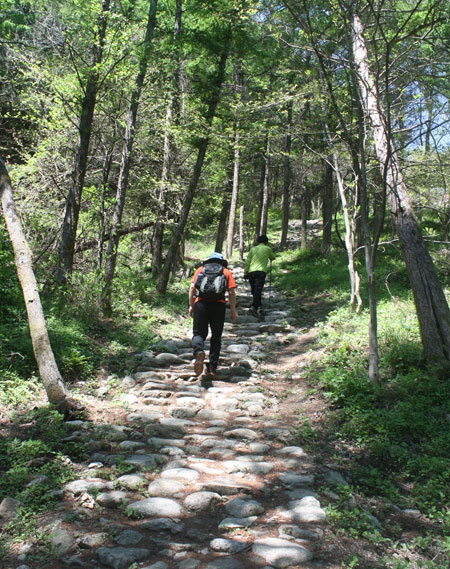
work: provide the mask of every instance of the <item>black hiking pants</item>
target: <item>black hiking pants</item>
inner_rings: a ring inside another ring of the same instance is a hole
[[[192,345],[194,357],[200,352],[204,351],[204,343],[208,335],[208,329],[211,328],[211,334],[209,358],[210,365],[215,368],[218,364],[221,348],[221,340],[224,326],[226,303],[200,300],[195,303],[193,313],[193,332]]]
[[[260,308],[262,304],[262,293],[266,277],[266,273],[263,271],[256,271],[248,273],[249,282],[251,287],[251,291],[253,298],[253,302],[252,306],[256,309]]]

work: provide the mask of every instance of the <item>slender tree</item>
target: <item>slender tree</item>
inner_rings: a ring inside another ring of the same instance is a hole
[[[171,166],[174,160],[175,146],[172,133],[172,127],[179,124],[180,116],[181,71],[180,52],[180,37],[182,21],[182,0],[176,0],[174,28],[173,33],[173,52],[172,61],[173,69],[170,90],[169,100],[167,104],[164,132],[163,153],[163,159],[161,177],[161,185],[158,200],[158,211],[152,246],[153,251],[152,258],[152,273],[153,277],[157,277],[161,269],[163,248],[164,224],[167,207],[167,191]]]
[[[242,63],[239,59],[235,65],[235,89],[238,99],[238,103],[234,113],[235,117],[234,124],[233,159],[233,173],[232,190],[228,221],[228,226],[226,246],[226,257],[230,259],[233,251],[233,246],[235,231],[235,227],[239,189],[239,179],[241,163],[240,146],[240,128],[241,96],[243,89],[243,80]]]
[[[322,252],[326,255],[330,253],[332,240],[332,230],[333,208],[333,198],[334,194],[333,189],[333,169],[328,158],[323,163],[322,195],[322,219],[323,223],[322,236]]]
[[[287,120],[284,153],[284,172],[283,195],[283,203],[282,228],[280,242],[280,246],[281,250],[286,249],[287,243],[287,237],[289,226],[290,198],[291,179],[292,175],[291,161],[292,135],[291,131],[292,127],[293,103],[292,99],[288,101],[287,108]]]
[[[358,11],[358,4],[351,2],[350,7],[350,21],[354,60],[363,108],[369,119],[373,130],[375,148],[381,171],[387,185],[388,199],[395,228],[401,242],[403,254],[413,293],[420,329],[425,358],[430,362],[446,365],[450,365],[450,310],[438,278],[430,255],[426,247],[418,225],[404,179],[388,116],[385,111],[371,72],[363,27]]]
[[[308,183],[305,172],[303,170],[301,177],[301,242],[301,248],[306,249],[308,245],[308,238],[307,223],[309,215],[309,192]]]
[[[335,152],[333,158],[334,162],[333,166],[337,181],[342,207],[345,226],[345,244],[348,260],[348,267],[351,287],[350,304],[351,311],[358,313],[362,306],[362,300],[360,294],[360,278],[355,263],[355,254],[356,222],[357,210],[356,203],[349,204],[347,199],[344,180],[342,175],[338,157]],[[358,198],[356,192],[352,192],[351,196],[355,200]]]
[[[14,251],[16,269],[23,294],[28,317],[29,329],[35,358],[38,366],[40,377],[46,391],[49,402],[53,404],[62,412],[67,412],[74,407],[74,402],[71,398],[60,373],[50,343],[45,318],[41,302],[37,283],[33,268],[32,254],[27,242],[15,204],[10,179],[4,162],[0,159],[0,194],[3,214]]]
[[[232,185],[232,190],[228,222],[228,226],[226,248],[226,257],[230,258],[232,254],[235,231],[235,225],[237,206],[238,201],[239,183],[240,161],[240,151],[239,142],[240,138],[239,127],[239,119],[235,124],[234,147],[233,176]]]
[[[111,302],[111,293],[117,258],[123,212],[128,184],[132,150],[134,141],[137,115],[141,94],[147,70],[151,48],[151,42],[156,22],[157,0],[150,1],[142,55],[139,62],[139,70],[136,77],[134,89],[131,98],[127,121],[118,182],[115,203],[106,255],[104,279],[104,285],[102,293],[102,309],[105,314],[110,314],[112,309]]]
[[[270,150],[270,139],[269,132],[267,127],[264,150],[261,155],[261,171],[259,195],[254,239],[254,243],[256,244],[258,236],[266,233],[267,229],[267,222],[269,199],[269,184],[270,162],[269,158]]]
[[[229,214],[233,189],[234,154],[234,149],[231,144],[227,166],[226,178],[226,182],[222,198],[222,202],[216,237],[215,251],[222,253],[223,245],[227,230],[227,221]]]
[[[96,38],[93,44],[89,71],[84,89],[84,94],[81,106],[80,118],[78,128],[78,143],[71,178],[71,182],[67,196],[59,250],[57,278],[59,284],[65,284],[68,275],[72,274],[76,238],[83,188],[87,169],[89,148],[93,124],[94,112],[97,100],[97,95],[100,82],[99,65],[102,61],[107,24],[107,17],[110,7],[111,0],[103,0],[101,11],[98,17],[96,33]]]

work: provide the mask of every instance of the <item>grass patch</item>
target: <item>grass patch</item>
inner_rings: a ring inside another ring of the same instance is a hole
[[[360,490],[372,495],[381,495],[398,500],[399,505],[424,509],[436,508],[450,499],[450,430],[448,426],[448,401],[450,397],[450,383],[440,379],[432,367],[426,367],[423,362],[418,328],[412,303],[394,303],[382,302],[378,313],[380,325],[380,367],[381,381],[376,384],[369,382],[367,375],[367,337],[368,315],[364,312],[357,316],[351,315],[345,306],[331,313],[321,332],[321,341],[326,349],[326,356],[310,371],[310,382],[319,385],[335,410],[329,423],[330,436],[343,439],[354,450],[355,460],[352,481]],[[398,489],[414,481],[414,490],[403,495]]]
[[[327,296],[337,307],[320,326],[320,339],[325,355],[307,370],[308,382],[328,398],[330,410],[320,437],[328,442],[328,451],[344,464],[350,489],[339,489],[340,499],[328,507],[329,524],[336,534],[380,545],[388,554],[379,558],[377,565],[392,569],[416,569],[420,567],[443,569],[450,566],[450,543],[448,537],[450,526],[450,436],[448,406],[450,395],[450,383],[434,368],[424,363],[417,319],[407,276],[402,260],[395,249],[381,252],[377,268],[378,330],[380,365],[380,383],[369,382],[367,373],[369,315],[367,308],[357,315],[351,313],[348,306],[349,286],[346,255],[338,253],[328,258],[313,250],[287,252],[278,257],[277,285],[287,293],[302,294],[318,299]],[[408,509],[418,509],[428,521],[427,529],[421,528],[417,537],[403,541],[403,527],[390,521],[390,514]],[[364,268],[359,265],[363,306],[367,307]],[[352,557],[345,566],[359,567],[357,557]],[[439,274],[446,283],[445,264],[441,263]],[[312,438],[308,445],[313,448],[315,444]]]
[[[274,264],[274,283],[288,293],[294,295],[298,294],[331,295],[338,301],[344,301],[348,296],[346,289],[348,281],[348,273],[345,264],[345,255],[339,251],[335,255],[325,256],[319,250],[313,249],[287,251],[279,254]]]

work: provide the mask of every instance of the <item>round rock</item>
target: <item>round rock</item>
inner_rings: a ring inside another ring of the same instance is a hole
[[[197,480],[200,476],[198,472],[192,469],[186,468],[171,468],[161,472],[161,477],[167,479],[171,479],[182,480],[191,482]]]
[[[98,504],[104,507],[109,508],[118,508],[122,504],[128,501],[126,492],[120,491],[114,491],[110,492],[104,492],[97,495],[96,500]]]
[[[217,493],[205,491],[201,491],[199,492],[195,492],[187,496],[184,502],[184,507],[191,511],[205,511],[209,509],[216,503],[221,500],[221,496]]]
[[[300,565],[312,559],[312,553],[304,547],[296,543],[287,540],[276,538],[266,538],[255,541],[252,548],[253,553],[261,557],[272,567],[283,569],[288,567]]]
[[[148,492],[150,496],[164,497],[170,497],[175,495],[181,492],[185,489],[185,485],[182,481],[167,479],[168,480],[156,479],[150,483],[148,488]]]
[[[136,512],[148,516],[154,516],[167,517],[171,518],[180,516],[182,509],[180,505],[174,500],[168,498],[156,497],[146,499],[129,504],[127,508],[127,512]]]
[[[150,555],[150,550],[142,548],[123,548],[125,547],[109,548],[102,547],[97,550],[97,554],[100,562],[114,569],[128,569],[133,563],[147,559]]]
[[[145,485],[147,481],[143,476],[132,474],[128,475],[123,475],[117,479],[117,483],[122,487],[131,490],[136,490]]]
[[[233,517],[249,517],[261,514],[264,512],[264,508],[260,503],[255,500],[248,500],[240,498],[235,498],[229,502],[226,506],[226,511]]]
[[[216,538],[210,541],[210,546],[213,551],[221,552],[229,554],[234,554],[238,553],[243,550],[247,547],[247,543],[231,539],[220,538]]]

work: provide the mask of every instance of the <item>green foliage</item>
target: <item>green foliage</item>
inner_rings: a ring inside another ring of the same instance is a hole
[[[130,370],[129,360],[135,353],[150,348],[165,338],[175,335],[181,326],[187,329],[190,323],[186,316],[186,298],[188,285],[186,281],[176,282],[170,287],[166,297],[159,297],[154,290],[155,284],[149,274],[121,268],[114,285],[115,303],[115,320],[112,324],[102,319],[99,306],[100,284],[94,273],[79,274],[73,279],[72,287],[49,298],[43,298],[50,340],[60,371],[67,382],[92,379],[97,368],[104,367],[111,372],[119,373]],[[22,298],[17,305],[12,304],[5,308],[12,316],[0,321],[0,338],[2,345],[0,356],[0,369],[2,373],[0,379],[0,404],[11,405],[24,402],[31,398],[40,386],[35,376],[37,372]]]
[[[39,391],[41,386],[37,377],[33,375],[29,377],[25,378],[18,373],[18,371],[10,371],[6,369],[1,370],[0,387],[0,406],[5,406],[14,409],[33,399]]]
[[[334,298],[341,300],[345,298],[348,279],[348,272],[344,263],[345,254],[341,251],[329,256],[323,255],[319,249],[310,248],[310,249],[299,249],[282,253],[277,258],[274,269],[275,282],[283,289],[292,294],[318,294],[329,295],[333,294]]]
[[[400,351],[400,344],[393,346],[389,354],[389,343],[382,344],[385,356],[381,362],[388,366],[381,369],[387,375],[380,384],[370,383],[367,379],[365,355],[358,342],[349,345],[348,336],[344,331],[339,341],[337,335],[328,333],[325,337],[329,353],[314,373],[332,403],[340,409],[340,413],[332,417],[331,424],[337,436],[341,436],[361,449],[363,457],[353,474],[354,483],[369,493],[390,495],[393,491],[392,477],[405,480],[415,480],[416,492],[408,494],[407,500],[415,506],[428,507],[450,497],[448,493],[450,444],[447,415],[447,403],[450,392],[448,382],[438,380],[432,369],[411,366],[411,351],[408,346],[406,352]],[[401,314],[397,313],[394,318],[390,314],[390,322],[398,328]],[[416,338],[416,354],[421,352]],[[343,331],[348,327],[348,322],[343,322]],[[412,363],[417,364],[417,354]]]
[[[432,368],[421,367],[420,346],[416,323],[413,327],[406,325],[409,313],[402,304],[389,309],[383,304],[380,311],[380,329],[384,334],[380,343],[382,382],[378,384],[367,381],[365,346],[366,341],[362,334],[361,323],[365,328],[367,321],[364,315],[350,317],[344,309],[335,312],[323,328],[322,341],[327,349],[327,355],[310,375],[318,381],[331,402],[341,411],[330,419],[330,429],[361,449],[362,457],[353,474],[354,482],[365,492],[393,496],[399,490],[394,488],[394,479],[414,480],[417,491],[404,498],[408,503],[421,507],[436,505],[449,498],[450,436],[448,430],[447,403],[450,393],[448,382],[439,380]],[[400,334],[394,344],[391,334]]]
[[[327,506],[327,517],[331,525],[336,528],[338,534],[347,535],[357,538],[369,536],[376,531],[373,520],[370,513],[361,510],[357,507],[351,508],[345,507],[345,501],[335,506]]]
[[[93,374],[95,359],[95,351],[92,350],[92,341],[86,334],[86,330],[82,323],[75,319],[67,320],[62,316],[48,318],[47,322],[50,340],[57,362],[63,377],[70,381],[78,378],[85,379]]]
[[[4,40],[19,36],[26,32],[34,20],[34,15],[32,9],[32,3],[25,0],[2,0],[2,11],[0,23],[0,32]]]
[[[34,381],[30,378],[29,393],[21,378],[32,376],[35,369],[32,349],[23,297],[15,269],[13,252],[5,226],[2,221],[0,225],[0,346],[0,369],[2,373],[0,377],[0,403],[12,403],[19,400],[27,399],[34,394]]]
[[[18,280],[14,263],[14,256],[8,235],[3,220],[0,224],[0,265],[2,269],[0,272],[0,320],[2,323],[11,322],[17,318],[17,313],[23,306],[23,299]],[[0,340],[3,338],[0,334]]]
[[[22,516],[26,517],[32,513],[43,512],[51,508],[56,500],[56,495],[50,491],[59,488],[65,483],[73,478],[73,470],[66,454],[69,450],[64,444],[62,440],[67,434],[63,416],[51,408],[43,407],[28,413],[25,417],[17,418],[21,421],[27,421],[27,428],[22,431],[19,428],[17,436],[10,435],[0,439],[0,500],[7,496],[20,500]],[[36,479],[36,483],[31,482]]]
[[[352,486],[336,490],[341,498],[326,508],[330,527],[336,534],[381,545],[392,553],[383,560],[387,568],[411,569],[418,567],[444,569],[450,562],[447,535],[449,524],[448,502],[450,497],[450,433],[448,426],[448,401],[450,397],[450,383],[438,370],[424,364],[418,325],[411,293],[401,260],[392,249],[380,255],[377,273],[380,285],[389,276],[389,290],[385,287],[378,289],[378,334],[380,358],[380,382],[369,382],[367,374],[369,313],[366,309],[356,316],[342,302],[346,288],[346,259],[338,254],[330,264],[330,270],[335,276],[328,289],[331,302],[338,306],[320,326],[320,341],[325,354],[308,369],[307,376],[310,384],[321,391],[329,400],[330,410],[320,437],[332,445],[334,441],[343,452],[338,458],[347,457],[347,476]],[[289,275],[278,277],[278,285],[288,288],[286,292],[308,290],[311,298],[320,298],[330,275],[322,275],[325,266],[317,252],[290,252],[281,257],[280,268],[285,268],[287,259],[291,263],[290,272],[296,274],[297,282]],[[404,545],[391,541],[402,531],[385,523],[383,513],[394,508],[417,508],[433,522],[418,540]],[[315,448],[315,441],[298,431],[297,436]],[[359,566],[356,556],[343,566]],[[315,277],[319,286],[312,287]],[[377,503],[377,510],[369,505]]]

